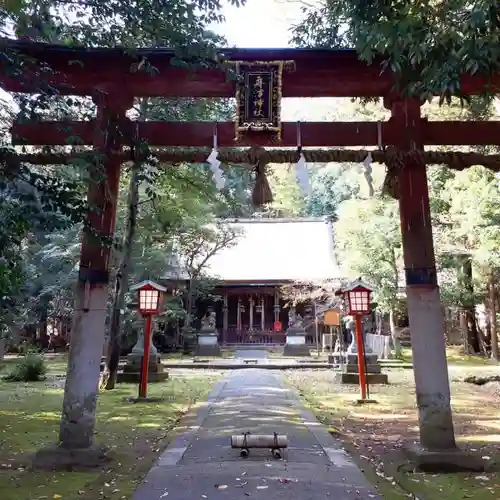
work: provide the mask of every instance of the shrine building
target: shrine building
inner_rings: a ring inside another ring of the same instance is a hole
[[[234,244],[223,249],[210,258],[205,273],[216,280],[213,294],[221,299],[214,301],[198,301],[196,317],[200,318],[209,308],[216,313],[216,324],[220,344],[226,345],[252,343],[269,344],[284,344],[288,325],[289,297],[284,297],[283,290],[287,285],[340,279],[340,270],[335,258],[332,223],[324,218],[281,218],[277,219],[242,219],[228,224],[238,235]],[[310,345],[315,342],[313,311],[307,304],[299,304],[296,309],[303,318],[307,334],[306,340]]]

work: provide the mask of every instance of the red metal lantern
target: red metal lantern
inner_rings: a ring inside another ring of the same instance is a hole
[[[347,307],[347,314],[354,316],[361,315],[359,316],[368,315],[371,313],[371,300],[373,289],[358,279],[347,286],[343,291],[344,296]]]
[[[361,281],[361,278],[359,278],[341,290],[347,310],[347,314],[353,316],[355,320],[356,330],[356,341],[358,353],[358,368],[361,397],[361,401],[367,401],[367,392],[368,387],[367,383],[365,367],[365,357],[364,340],[362,330],[362,325],[361,320],[362,316],[370,314],[371,310],[371,297],[373,289]]]
[[[159,313],[163,293],[168,290],[164,287],[151,281],[147,280],[131,287],[131,291],[136,291],[138,294],[138,309],[141,315],[145,316],[148,315],[155,315]]]
[[[141,372],[141,378],[139,388],[139,399],[143,400],[147,398],[147,390],[149,370],[149,362],[152,331],[152,316],[159,313],[163,293],[168,290],[164,287],[151,281],[147,280],[129,288],[138,293],[138,309],[141,315],[145,316],[144,348]]]

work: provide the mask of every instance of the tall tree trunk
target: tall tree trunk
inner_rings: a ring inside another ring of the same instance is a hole
[[[194,306],[193,287],[193,282],[192,277],[189,277],[187,292],[185,305],[186,311],[186,317],[184,322],[183,333],[183,351],[185,354],[189,353],[191,344],[190,340],[189,340],[192,333],[193,322],[194,320],[193,310]]]
[[[497,361],[499,360],[498,347],[497,323],[496,320],[497,304],[496,281],[495,277],[493,273],[491,273],[489,281],[489,288],[490,310],[491,334],[491,358]]]
[[[394,358],[401,358],[402,353],[401,352],[400,332],[395,323],[395,315],[393,309],[389,313],[390,331],[394,349]]]
[[[472,277],[472,264],[470,255],[464,255],[460,257],[459,282],[461,295],[460,312],[460,323],[464,344],[465,351],[473,354],[478,354],[481,350],[479,336],[476,324],[475,311],[474,291]]]
[[[134,162],[132,169],[129,185],[126,228],[122,244],[121,259],[116,277],[114,295],[111,314],[107,359],[101,382],[101,386],[108,390],[115,388],[121,351],[121,326],[122,312],[124,308],[125,299],[125,295],[128,289],[128,279],[130,271],[132,248],[136,231],[136,226],[139,198],[139,175],[141,168],[141,162]]]
[[[383,329],[384,315],[378,310],[376,310],[375,313],[376,331],[377,335],[382,335],[383,333]]]

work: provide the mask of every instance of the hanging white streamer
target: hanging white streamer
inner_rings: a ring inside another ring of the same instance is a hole
[[[225,186],[226,181],[225,180],[222,169],[220,167],[221,163],[218,158],[217,141],[217,130],[215,126],[214,130],[213,141],[213,147],[211,152],[207,160],[210,166],[212,173],[212,177],[216,187],[220,192]]]
[[[364,170],[364,174],[366,178],[372,180],[371,174],[372,172],[372,165],[373,159],[370,151],[363,162]]]
[[[303,194],[307,196],[311,194],[311,187],[309,178],[309,174],[307,168],[307,163],[304,154],[302,153],[300,122],[297,122],[297,147],[300,152],[299,158],[295,165],[295,170],[296,180]]]
[[[372,197],[374,193],[373,183],[372,170],[372,165],[373,159],[370,151],[367,156],[363,162],[364,170],[364,176],[367,182],[369,191],[369,196]]]
[[[299,186],[303,194],[307,196],[311,194],[311,187],[309,179],[309,174],[307,168],[307,164],[304,156],[302,152],[301,152],[298,160],[295,166],[296,170],[296,179]]]

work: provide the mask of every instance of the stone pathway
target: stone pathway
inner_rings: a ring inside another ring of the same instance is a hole
[[[254,349],[237,349],[235,353],[234,364],[240,364],[246,360],[256,360],[258,364],[264,364],[268,363],[268,353],[266,350]]]
[[[168,447],[133,496],[133,500],[194,500],[198,499],[235,500],[251,498],[262,500],[312,500],[327,499],[346,500],[379,498],[364,476],[314,416],[303,409],[294,393],[284,385],[280,374],[262,369],[234,370],[219,383],[212,392],[206,405],[186,422],[187,430]],[[240,458],[238,450],[231,450],[229,436],[249,431],[255,434],[287,434],[289,447],[284,453],[282,461],[273,459],[269,450],[251,450],[248,459]]]

